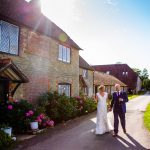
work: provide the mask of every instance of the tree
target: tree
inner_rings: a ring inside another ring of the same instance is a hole
[[[141,75],[142,70],[141,72],[141,70],[137,68],[133,68],[133,71],[137,73],[139,76],[140,78]]]
[[[148,71],[145,67],[141,72],[141,70],[137,68],[133,68],[134,72],[136,72],[138,74],[142,81],[142,88],[144,88],[148,90],[149,88],[150,90],[150,80],[148,79],[149,77]]]
[[[143,87],[147,90],[149,90],[150,88],[150,79],[144,79],[143,82]]]
[[[141,78],[143,82],[144,79],[148,79],[149,76],[148,71],[146,68],[144,68],[141,74]]]

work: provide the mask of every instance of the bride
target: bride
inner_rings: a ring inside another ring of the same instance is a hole
[[[96,128],[96,132],[94,133],[99,134],[103,134],[112,130],[112,127],[107,117],[107,105],[108,93],[105,92],[105,87],[106,86],[102,85],[99,87],[99,91],[96,95],[96,99],[98,103],[97,106],[97,119]]]

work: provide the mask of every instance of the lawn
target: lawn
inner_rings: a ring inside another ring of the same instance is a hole
[[[150,131],[150,104],[149,104],[146,109],[145,113],[144,114],[144,124],[146,128]]]
[[[144,95],[145,93],[146,92],[141,92],[138,94],[129,94],[128,97],[129,100],[133,99],[141,95]]]
[[[130,100],[139,96],[141,95],[137,94],[134,94],[132,95],[128,95],[128,99]]]

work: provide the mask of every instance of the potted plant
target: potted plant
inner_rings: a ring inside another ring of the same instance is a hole
[[[11,137],[12,135],[12,128],[11,126],[10,128],[8,124],[2,124],[1,126],[0,124],[0,129],[3,131]]]
[[[29,110],[26,114],[26,116],[28,124],[30,124],[31,131],[32,130],[38,130],[38,121],[36,121],[37,116],[35,111],[31,110]]]

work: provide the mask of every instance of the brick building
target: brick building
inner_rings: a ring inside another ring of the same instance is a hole
[[[96,65],[92,67],[97,71],[102,72],[112,75],[124,83],[128,86],[128,90],[133,90],[137,92],[141,90],[141,81],[138,75],[126,64],[113,64],[109,65]]]
[[[39,95],[40,94],[49,90],[55,90],[61,93],[65,93],[69,96],[74,96],[79,94],[79,51],[81,48],[60,28],[41,13],[39,4],[39,0],[33,0],[29,3],[23,0],[0,0],[0,66],[0,83],[1,97],[5,98],[9,96],[14,96],[14,97],[27,99],[34,102]],[[9,66],[14,66],[16,70],[13,69]]]
[[[127,91],[127,86],[125,84],[115,77],[111,75],[101,72],[95,71],[94,74],[94,90],[96,94],[98,92],[98,88],[100,85],[104,85],[105,87],[105,91],[110,94],[111,94],[116,90],[115,88],[115,84],[120,84],[122,90]]]
[[[80,84],[80,92],[81,92],[90,97],[93,96],[94,90],[94,68],[92,67],[80,56],[79,59],[79,64],[80,70],[79,68],[80,78],[79,76],[80,82],[79,82]]]

